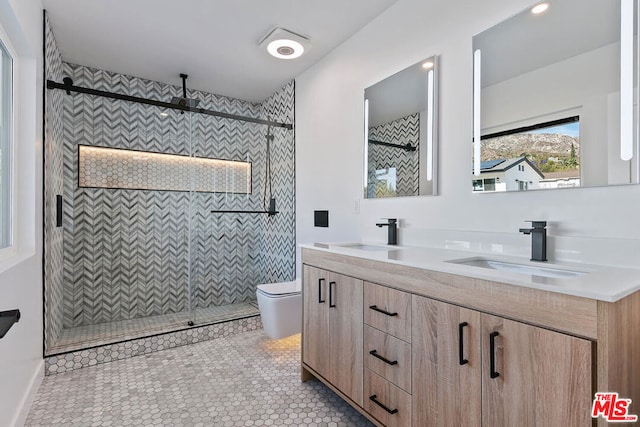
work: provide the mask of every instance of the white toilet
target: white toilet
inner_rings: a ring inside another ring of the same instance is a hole
[[[256,293],[264,330],[267,335],[274,339],[280,339],[301,332],[302,318],[302,308],[301,281],[298,279],[293,281],[258,285]]]

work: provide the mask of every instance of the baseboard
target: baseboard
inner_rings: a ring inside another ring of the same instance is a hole
[[[13,420],[10,426],[17,427],[23,427],[26,422],[30,409],[44,377],[44,360],[41,360],[31,380],[29,387],[22,400],[19,411],[15,415]]]

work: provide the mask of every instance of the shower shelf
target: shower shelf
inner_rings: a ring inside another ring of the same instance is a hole
[[[0,312],[0,338],[3,338],[13,325],[15,323],[19,321],[20,317],[20,311],[18,309],[5,311]]]

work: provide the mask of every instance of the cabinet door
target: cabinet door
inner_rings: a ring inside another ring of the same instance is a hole
[[[327,297],[329,324],[329,372],[327,379],[359,405],[363,406],[363,281],[353,278],[330,272],[327,287]]]
[[[481,316],[479,312],[422,297],[412,295],[412,350],[413,368],[412,372],[413,408],[412,413],[414,426],[479,426],[481,422],[481,352],[480,348]]]
[[[592,424],[590,413],[592,394],[592,343],[587,340],[497,317],[482,314],[482,397],[483,425],[500,427],[517,425],[538,426],[564,425],[571,426],[588,426]]]
[[[329,274],[323,270],[311,266],[303,265],[303,272],[303,361],[317,372],[326,377],[329,372],[329,359],[327,356],[327,350],[329,346],[328,299],[328,292]]]

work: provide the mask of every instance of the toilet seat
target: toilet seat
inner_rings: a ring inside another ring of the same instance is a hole
[[[288,296],[298,294],[301,292],[301,282],[296,280],[295,281],[276,283],[265,284],[261,284],[257,286],[257,292],[267,297],[271,298],[275,298]]]

